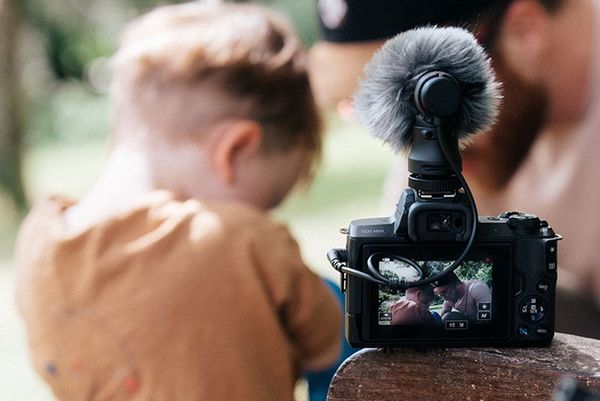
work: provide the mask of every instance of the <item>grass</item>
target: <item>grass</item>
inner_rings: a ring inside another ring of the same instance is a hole
[[[313,184],[308,190],[295,192],[274,214],[277,219],[286,222],[300,244],[305,262],[322,276],[337,279],[337,274],[328,265],[324,255],[329,248],[343,246],[346,240],[339,232],[339,228],[347,226],[352,219],[380,215],[381,206],[379,201],[382,182],[392,153],[378,141],[366,135],[362,129],[355,124],[342,121],[332,116],[330,120],[330,128],[325,141],[323,162]],[[13,302],[14,270],[11,265],[12,246],[19,217],[10,211],[0,197],[0,216],[5,216],[7,222],[0,229],[0,401],[21,401],[25,400],[52,401],[49,391],[33,371],[27,356],[24,332]],[[106,156],[106,145],[104,140],[90,138],[80,142],[66,141],[45,143],[30,150],[25,159],[26,182],[31,199],[35,200],[53,193],[58,193],[77,198],[86,192],[100,172]]]

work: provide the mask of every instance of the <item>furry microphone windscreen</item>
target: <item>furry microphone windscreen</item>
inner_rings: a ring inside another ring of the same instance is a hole
[[[406,31],[389,40],[375,54],[365,68],[365,76],[354,96],[354,106],[358,117],[372,135],[391,145],[395,151],[409,150],[413,133],[412,129],[417,112],[414,97],[415,87],[420,76],[426,72],[441,71],[452,75],[460,84],[462,97],[460,109],[457,116],[457,136],[463,143],[472,135],[489,129],[496,119],[501,99],[500,86],[491,67],[490,59],[471,33],[461,28],[449,27],[426,27]]]

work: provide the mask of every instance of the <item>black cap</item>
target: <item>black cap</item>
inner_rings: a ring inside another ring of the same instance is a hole
[[[461,282],[461,281],[456,275],[454,272],[450,272],[445,275],[437,281],[436,286],[444,286],[457,284]]]
[[[388,38],[401,32],[421,26],[450,24],[455,25],[472,21],[479,14],[492,5],[507,0],[318,0],[318,7],[319,18],[323,39],[332,42],[348,42],[365,41]]]

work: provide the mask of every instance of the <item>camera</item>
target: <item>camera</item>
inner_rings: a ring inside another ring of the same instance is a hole
[[[428,71],[405,80],[396,79],[380,90],[368,81],[364,91],[355,96],[359,114],[379,119],[370,125],[376,130],[408,126],[381,122],[381,118],[398,119],[402,111],[414,110],[408,131],[397,134],[402,147],[408,147],[408,186],[403,192],[393,214],[388,217],[353,220],[343,232],[346,236],[346,249],[330,249],[328,258],[333,267],[340,272],[345,301],[346,338],[353,347],[448,346],[541,346],[550,344],[554,334],[555,292],[557,277],[557,241],[562,238],[546,222],[535,215],[513,211],[494,216],[478,216],[475,201],[462,172],[459,137],[471,123],[474,113],[460,113],[466,108],[486,112],[486,106],[473,93],[484,88],[485,79],[460,79],[461,68],[453,75],[445,65],[442,71]],[[388,85],[401,85],[396,96],[383,107],[361,104],[381,97],[380,92],[392,92]],[[406,93],[411,94],[406,107],[389,106]],[[375,60],[376,66],[389,68],[392,63]],[[381,76],[384,68],[370,68]],[[467,84],[473,81],[479,82],[470,89]],[[426,66],[441,64],[435,59]],[[406,54],[395,49],[391,55]],[[395,133],[385,135],[389,142]],[[392,109],[388,116],[385,107]]]
[[[480,217],[477,222],[477,234],[472,247],[458,267],[435,282],[402,289],[402,285],[377,284],[348,273],[341,272],[342,288],[345,294],[346,338],[353,347],[391,347],[425,345],[448,346],[541,346],[550,344],[554,333],[554,308],[557,273],[557,242],[559,238],[546,222],[533,215],[509,211],[496,217]],[[347,249],[339,253],[346,254],[347,265],[364,272],[369,272],[369,264],[392,283],[408,282],[437,275],[458,258],[465,245],[459,241],[433,240],[440,235],[445,236],[453,231],[459,236],[468,230],[468,216],[454,210],[456,199],[436,200],[419,198],[417,190],[406,189],[398,208],[402,211],[408,225],[412,225],[417,237],[412,236],[393,217],[382,219],[364,219],[352,221],[347,231]],[[444,220],[444,224],[437,226],[438,219]]]

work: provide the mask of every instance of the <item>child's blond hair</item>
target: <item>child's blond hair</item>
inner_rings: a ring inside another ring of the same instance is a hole
[[[321,122],[312,96],[305,64],[305,53],[293,29],[283,17],[258,5],[229,3],[216,1],[206,1],[160,7],[131,23],[125,31],[120,48],[114,58],[114,77],[112,91],[114,114],[114,132],[118,138],[134,128],[175,141],[197,136],[217,123],[230,119],[250,119],[258,122],[263,128],[263,150],[285,150],[300,145],[304,146],[315,156],[319,156],[321,144]]]

